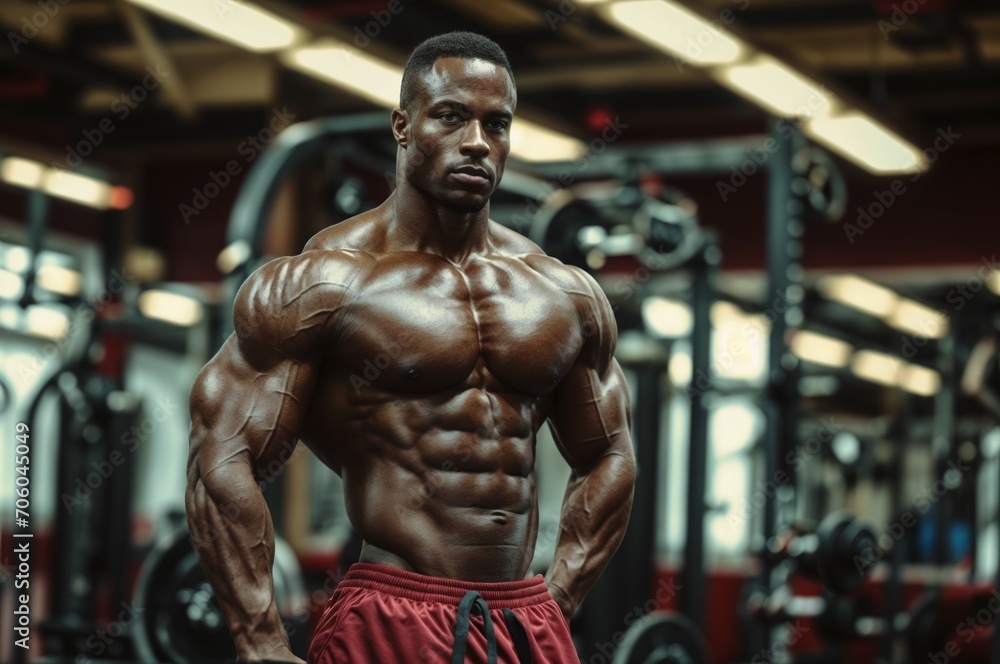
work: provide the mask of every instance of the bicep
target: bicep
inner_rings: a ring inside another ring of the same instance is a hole
[[[585,469],[609,453],[632,454],[630,431],[631,426],[628,393],[624,375],[617,361],[612,358],[603,370],[579,361],[560,384],[555,393],[549,418],[553,436],[563,455],[573,469]]]
[[[189,481],[222,469],[234,463],[249,464],[257,482],[264,479],[289,458],[297,443],[299,433],[314,386],[316,370],[312,365],[289,358],[256,358],[234,336],[229,339],[217,355],[203,370],[196,381],[191,396],[191,455],[189,459]]]

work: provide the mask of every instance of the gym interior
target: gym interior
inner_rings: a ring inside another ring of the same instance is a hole
[[[394,188],[396,147],[389,124],[408,52],[429,37],[457,29],[496,40],[509,56],[519,93],[506,172],[490,203],[490,217],[595,277],[613,307],[619,335],[616,355],[628,381],[638,474],[629,526],[620,548],[569,624],[581,661],[590,664],[851,662],[1000,663],[1000,288],[995,203],[1000,117],[1000,5],[984,0],[4,0],[0,5],[0,492],[0,662],[201,662],[233,659],[233,641],[187,535],[185,501],[191,383],[232,331],[233,298],[250,273],[273,257],[297,254],[315,233],[380,204]],[[302,445],[291,445],[262,485],[276,533],[275,593],[294,652],[304,658],[316,621],[361,546],[346,516],[341,479]],[[537,434],[538,537],[531,569],[543,574],[552,559],[569,470],[545,425]],[[375,376],[392,358],[374,358]]]

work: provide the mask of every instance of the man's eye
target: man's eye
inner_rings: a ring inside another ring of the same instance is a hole
[[[458,114],[454,113],[445,113],[440,116],[443,121],[450,122],[454,122],[459,120]]]
[[[501,120],[496,120],[489,123],[491,129],[500,131],[506,129],[509,124],[505,121]]]

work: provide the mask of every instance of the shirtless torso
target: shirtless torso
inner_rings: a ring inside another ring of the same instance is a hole
[[[242,287],[234,309],[236,332],[201,373],[192,392],[192,427],[187,502],[192,535],[243,659],[290,659],[277,616],[269,577],[274,541],[270,519],[257,486],[300,439],[343,479],[348,517],[365,541],[361,559],[437,577],[482,581],[524,579],[534,552],[538,513],[535,471],[535,434],[547,419],[561,452],[573,470],[565,498],[555,558],[545,581],[565,614],[570,615],[618,546],[630,509],[635,470],[629,433],[627,390],[615,357],[616,327],[608,302],[591,277],[544,254],[532,242],[483,217],[474,236],[464,237],[460,252],[441,251],[437,238],[412,232],[400,215],[400,189],[380,207],[319,233],[300,255],[276,259],[255,272]]]

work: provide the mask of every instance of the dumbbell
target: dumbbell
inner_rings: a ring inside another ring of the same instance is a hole
[[[872,566],[856,564],[876,545],[876,536],[873,529],[845,511],[838,511],[827,516],[813,533],[788,529],[769,540],[766,554],[777,560],[791,559],[795,561],[797,571],[808,578],[819,581],[829,590],[837,594],[847,594],[858,588],[867,577]]]
[[[749,616],[773,623],[803,618],[816,619],[820,631],[829,638],[842,639],[860,635],[874,635],[884,631],[884,621],[859,614],[855,603],[840,597],[857,589],[867,577],[872,566],[856,564],[876,543],[874,530],[845,511],[838,511],[827,516],[813,533],[802,529],[786,529],[768,541],[767,554],[777,561],[793,560],[797,571],[806,577],[821,582],[827,591],[824,596],[810,597],[792,596],[786,585],[769,594],[760,589],[752,590],[747,596],[746,609]]]

